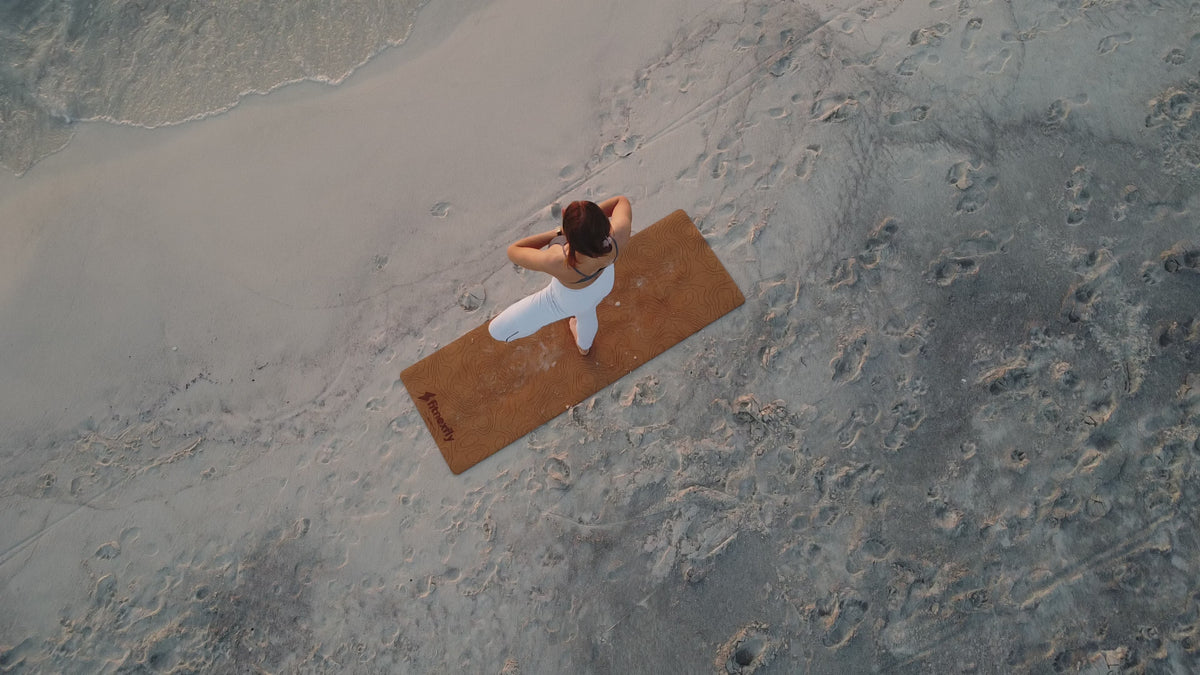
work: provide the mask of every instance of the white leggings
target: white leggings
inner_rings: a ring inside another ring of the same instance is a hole
[[[532,335],[546,325],[570,317],[575,317],[578,346],[585,350],[590,349],[598,329],[596,307],[612,291],[615,275],[612,265],[608,265],[591,285],[581,289],[570,289],[553,277],[545,288],[511,305],[489,323],[489,333],[497,340],[507,342]]]

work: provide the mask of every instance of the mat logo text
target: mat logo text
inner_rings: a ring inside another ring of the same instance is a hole
[[[426,402],[429,410],[436,422],[443,435],[443,440],[448,441],[453,441],[454,430],[448,425],[442,415],[440,414],[438,405],[434,393],[426,391],[423,395],[419,397],[419,400]]]

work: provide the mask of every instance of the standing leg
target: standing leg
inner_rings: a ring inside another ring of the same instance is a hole
[[[586,310],[578,312],[570,321],[571,331],[575,338],[577,346],[581,352],[586,355],[590,349],[598,330],[598,320],[594,306]]]
[[[571,332],[581,353],[585,355],[589,352],[599,328],[596,308],[611,291],[614,285],[615,276],[612,266],[608,266],[594,283],[570,296],[573,302],[565,303],[572,318],[570,322]]]

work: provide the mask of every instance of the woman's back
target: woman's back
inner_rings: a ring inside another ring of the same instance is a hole
[[[489,323],[489,331],[495,339],[508,342],[528,336],[554,321],[569,319],[569,329],[581,354],[587,355],[598,328],[596,307],[613,288],[615,276],[614,268],[622,248],[630,242],[632,221],[631,205],[625,197],[613,197],[599,204],[583,201],[572,202],[563,212],[563,227],[557,230],[528,236],[508,246],[508,258],[523,268],[547,273],[554,279],[547,287],[507,308]]]

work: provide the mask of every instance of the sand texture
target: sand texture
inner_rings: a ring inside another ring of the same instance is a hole
[[[387,51],[338,86],[292,85],[200,122],[153,130],[84,123],[66,148],[0,187],[0,672],[603,673],[1184,673],[1200,671],[1200,198],[1200,9],[1185,2],[663,0],[560,3],[539,0],[429,2],[404,45]],[[552,226],[565,202],[628,195],[636,231],[677,209],[686,210],[746,298],[741,308],[459,476],[449,471],[398,374],[545,283],[505,261],[507,243]]]
[[[598,321],[605,326],[604,339],[593,344],[586,357],[577,354],[566,321],[547,326],[528,338],[505,344],[492,338],[485,323],[401,372],[401,379],[452,472],[458,474],[596,393],[744,303],[744,297],[684,211],[677,211],[635,234],[618,261],[617,278],[610,294],[597,309]]]

